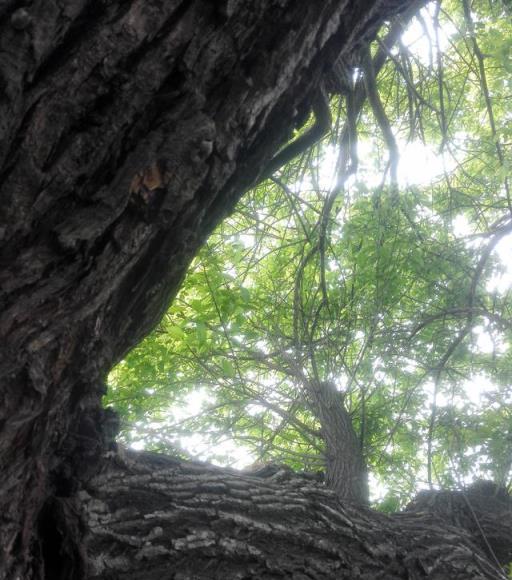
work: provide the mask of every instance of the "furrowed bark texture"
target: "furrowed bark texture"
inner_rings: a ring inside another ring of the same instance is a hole
[[[446,494],[442,517],[436,517],[425,510],[389,516],[340,502],[335,493],[301,476],[280,472],[269,478],[258,478],[197,463],[187,463],[154,454],[131,452],[117,459],[82,492],[83,514],[91,529],[86,544],[89,580],[147,580],[167,578],[203,580],[266,579],[323,580],[327,579],[376,580],[418,579],[461,580],[506,578],[498,568],[489,563],[487,548],[467,508],[463,510],[458,493]],[[510,517],[511,502],[508,496],[489,510],[488,496],[477,493],[470,496],[479,517],[478,501],[486,503],[487,525]],[[509,528],[500,536],[508,551],[501,556],[510,557],[512,541]],[[446,499],[448,495],[459,508],[452,510]],[[451,521],[451,515],[460,520],[457,525]],[[436,494],[428,496],[436,504]]]
[[[303,118],[321,78],[340,54],[348,57],[375,32],[382,20],[408,4],[405,0],[314,0],[306,2],[291,0],[68,0],[35,0],[24,2],[5,0],[0,3],[0,377],[0,578],[53,578],[44,560],[60,533],[50,532],[48,514],[53,514],[55,497],[72,498],[81,483],[94,472],[105,443],[101,425],[105,417],[100,405],[105,372],[154,326],[176,291],[192,256],[216,223],[232,209],[239,196],[264,173],[265,166],[290,135],[296,118]],[[54,538],[43,545],[42,535]]]

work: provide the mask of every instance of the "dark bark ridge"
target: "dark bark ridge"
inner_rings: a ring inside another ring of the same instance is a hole
[[[87,577],[92,580],[147,580],[164,578],[204,580],[265,579],[292,578],[297,580],[324,579],[422,579],[457,580],[505,578],[498,566],[490,563],[488,549],[473,521],[477,517],[483,532],[490,535],[508,518],[508,524],[492,545],[505,563],[511,556],[512,538],[510,531],[511,499],[506,495],[495,501],[483,489],[468,492],[474,515],[461,503],[461,492],[424,493],[419,503],[406,513],[387,516],[339,500],[336,494],[309,478],[282,470],[267,478],[255,477],[201,463],[184,462],[150,453],[125,452],[122,456],[113,456],[110,465],[81,492],[83,515],[90,531],[86,541]],[[427,503],[442,507],[441,513],[426,509]]]
[[[0,5],[0,336],[2,345],[0,419],[0,578],[40,578],[41,553],[52,549],[40,545],[34,525],[46,497],[72,497],[79,482],[91,474],[103,448],[102,378],[109,368],[155,324],[178,287],[187,265],[202,241],[248,187],[253,184],[291,132],[299,110],[307,110],[323,74],[340,54],[346,58],[372,35],[383,20],[408,3],[404,1],[272,0],[249,1],[169,0],[69,0],[36,0],[22,4],[7,0]]]

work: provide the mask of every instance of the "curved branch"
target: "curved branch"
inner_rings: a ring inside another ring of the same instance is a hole
[[[262,171],[261,178],[264,179],[270,178],[276,171],[307,150],[320,140],[331,128],[331,113],[328,98],[322,85],[313,99],[312,107],[315,119],[313,126],[295,140],[290,143],[270,160],[268,164]]]

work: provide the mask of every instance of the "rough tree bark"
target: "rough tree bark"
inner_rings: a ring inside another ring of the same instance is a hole
[[[308,393],[312,403],[312,408],[321,426],[322,439],[325,443],[325,476],[328,487],[336,491],[341,498],[364,505],[369,503],[368,477],[366,463],[363,455],[361,443],[353,427],[352,419],[345,406],[343,393],[337,391],[335,385],[329,381],[321,381],[308,383]]]
[[[407,513],[388,516],[339,500],[335,493],[309,479],[286,470],[267,478],[258,478],[198,463],[182,462],[154,454],[132,452],[112,457],[111,462],[81,493],[83,514],[89,530],[85,546],[90,580],[148,580],[166,578],[204,580],[266,579],[323,580],[359,579],[374,580],[421,579],[456,580],[504,578],[497,563],[491,563],[495,555],[503,564],[512,558],[512,503],[507,494],[499,496],[493,486],[477,486],[464,494],[455,492],[424,493]],[[54,554],[56,562],[74,562],[72,551]],[[69,504],[63,503],[54,512],[65,522],[65,515],[71,511]]]
[[[0,407],[0,579],[82,578],[85,574],[83,546],[67,541],[82,534],[84,522],[76,518],[78,490],[97,469],[105,448],[101,402],[105,372],[153,327],[177,289],[189,261],[210,231],[233,207],[240,195],[262,175],[277,150],[288,138],[297,120],[304,117],[321,79],[338,56],[348,57],[376,31],[380,23],[408,3],[404,0],[313,0],[305,3],[292,0],[66,0],[3,0],[0,4],[0,283],[1,392]],[[70,567],[55,554],[74,553]]]

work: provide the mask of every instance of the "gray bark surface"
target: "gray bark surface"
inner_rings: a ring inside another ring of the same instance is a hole
[[[444,580],[498,579],[506,577],[496,564],[492,564],[488,549],[469,509],[462,506],[460,492],[423,494],[420,508],[412,506],[409,512],[388,516],[339,500],[336,494],[309,478],[284,470],[267,477],[257,477],[200,463],[184,462],[157,454],[126,452],[113,458],[81,494],[83,514],[90,530],[86,543],[88,578],[92,580],[147,580],[167,578],[185,580],[280,579],[309,580],[318,579],[413,580],[426,578]],[[484,489],[467,493],[485,534],[496,525],[509,520],[493,547],[507,545],[501,553],[502,563],[512,556],[511,501],[507,494],[495,501]],[[426,509],[426,503],[443,505],[442,513]]]
[[[315,414],[321,425],[322,438],[325,443],[325,453],[326,483],[328,487],[336,491],[339,497],[346,500],[362,504],[368,504],[369,500],[368,475],[365,461],[363,456],[361,443],[353,427],[352,419],[345,406],[343,393],[337,391],[333,383],[325,381],[308,384],[308,391]]]

